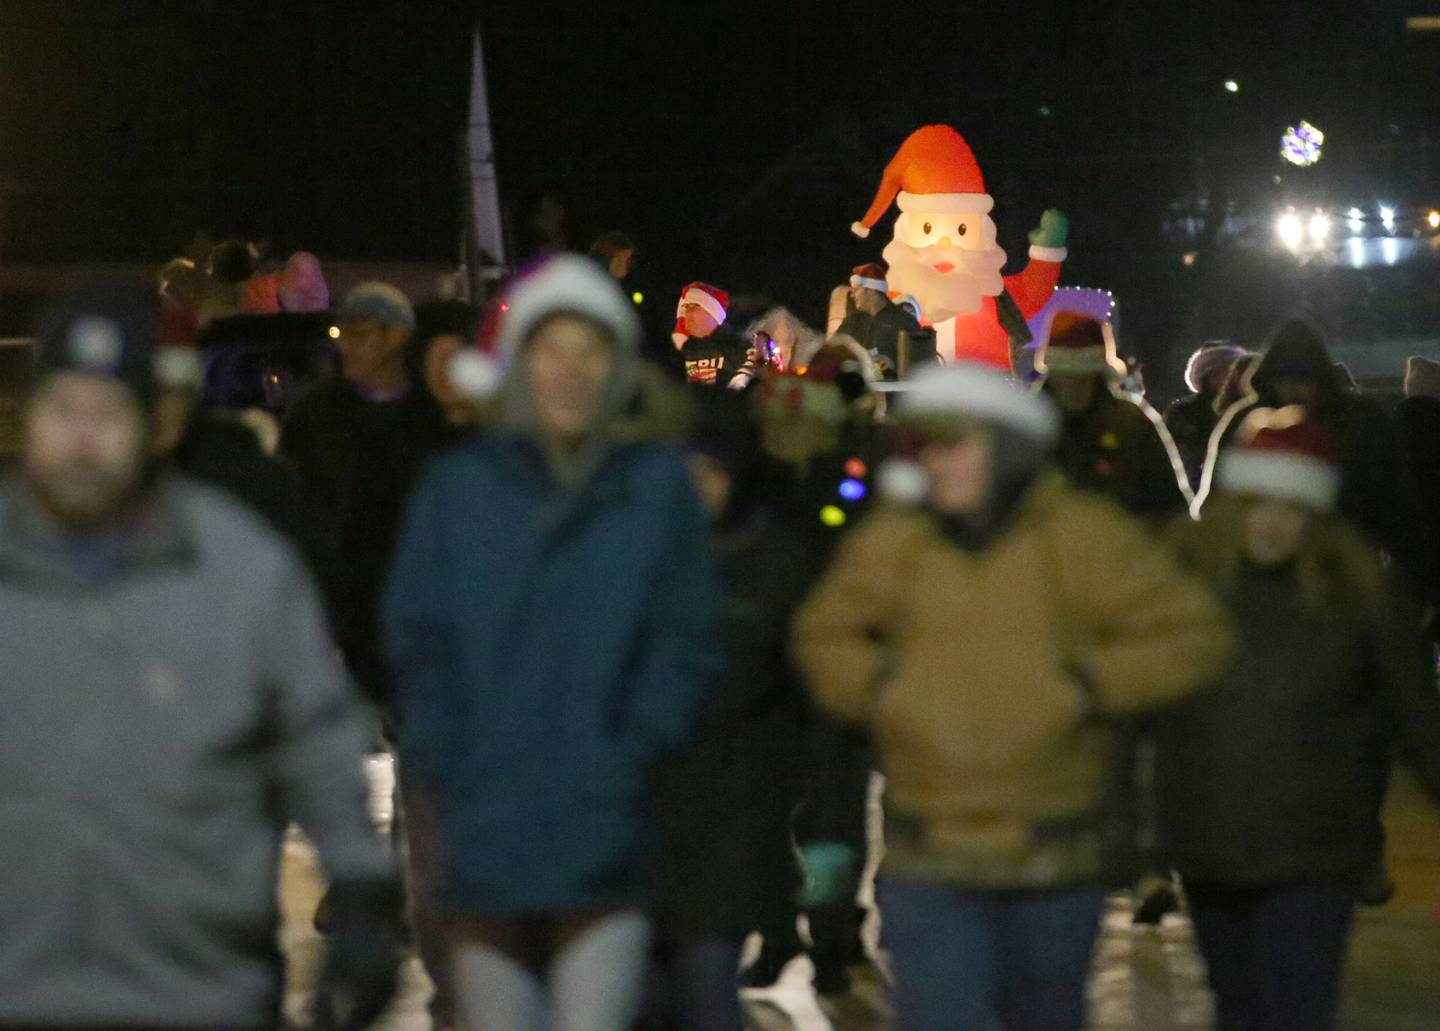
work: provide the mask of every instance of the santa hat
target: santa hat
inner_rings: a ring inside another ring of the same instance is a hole
[[[728,292],[718,287],[698,281],[688,284],[683,290],[676,309],[676,324],[671,337],[678,347],[689,335],[685,322],[683,310],[687,305],[693,304],[697,305],[710,314],[718,325],[726,321],[730,299]]]
[[[1044,395],[1018,389],[1011,379],[997,370],[977,362],[967,361],[946,366],[928,365],[909,379],[900,416],[902,426],[908,424],[924,435],[925,428],[952,421],[969,421],[1005,427],[1047,448],[1053,445],[1060,433],[1060,418],[1052,403]],[[922,504],[930,489],[927,474],[914,458],[904,457],[902,452],[886,460],[877,471],[877,486],[882,495],[893,502],[906,505]]]
[[[907,138],[886,168],[874,201],[862,220],[852,224],[852,232],[864,239],[894,201],[902,211],[915,209],[930,212],[985,214],[993,209],[993,199],[986,193],[980,169],[969,146],[956,130],[948,126],[932,125],[917,130]]]
[[[852,287],[871,289],[884,293],[888,292],[887,273],[885,267],[877,263],[866,263],[853,269],[849,282]]]
[[[629,362],[639,349],[640,325],[632,303],[622,294],[611,277],[588,259],[575,255],[557,255],[514,282],[503,297],[494,329],[493,358],[478,347],[461,348],[451,360],[448,370],[453,385],[461,395],[476,402],[493,396],[502,384],[505,369],[537,326],[550,316],[560,313],[576,314],[606,327],[615,338],[615,354],[620,361]]]
[[[1294,502],[1321,512],[1332,511],[1339,495],[1340,475],[1328,434],[1322,426],[1306,419],[1303,407],[1291,406],[1280,409],[1256,409],[1247,417],[1240,430],[1240,443],[1227,449],[1219,464],[1218,485],[1227,493],[1252,495]]]
[[[1408,358],[1404,384],[1405,397],[1440,397],[1440,363],[1418,356],[1412,356]]]
[[[1101,322],[1087,315],[1063,309],[1052,313],[1043,329],[1035,363],[1036,371],[1043,375],[1054,374],[1083,375],[1100,373],[1121,378],[1128,373],[1127,365],[1118,357],[1112,326],[1109,321]]]
[[[1194,352],[1189,359],[1184,374],[1184,382],[1192,393],[1200,393],[1206,379],[1215,374],[1228,372],[1236,361],[1250,353],[1243,348],[1224,342],[1214,342],[1203,345]]]
[[[910,379],[903,396],[903,407],[900,418],[904,422],[933,422],[938,419],[953,418],[1003,426],[1043,445],[1052,445],[1059,435],[1060,419],[1052,403],[1043,395],[1018,389],[1011,378],[989,366],[967,361],[944,366],[927,365]]]
[[[875,418],[883,418],[886,408],[884,395],[874,393],[875,384],[881,378],[870,353],[854,338],[845,334],[836,334],[806,355],[802,374],[808,377],[836,383],[848,404],[868,394],[875,395]]]
[[[155,367],[157,383],[163,388],[178,390],[198,390],[203,384],[203,365],[196,343],[198,324],[195,314],[185,309],[162,307],[156,319],[156,340]]]

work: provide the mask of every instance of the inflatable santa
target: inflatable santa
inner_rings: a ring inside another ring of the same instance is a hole
[[[995,203],[985,190],[979,167],[966,141],[952,127],[936,125],[920,128],[907,139],[887,167],[873,203],[863,219],[851,226],[856,234],[865,238],[894,201],[901,212],[895,223],[893,239],[882,253],[889,267],[887,278],[891,297],[910,295],[920,303],[923,322],[936,327],[939,352],[944,359],[972,359],[1010,370],[1012,341],[1029,342],[1025,321],[1041,310],[1055,289],[1066,253],[1068,221],[1060,211],[1046,210],[1037,229],[1030,233],[1029,264],[1017,275],[1001,276],[1007,257],[996,241],[996,226],[989,214]]]

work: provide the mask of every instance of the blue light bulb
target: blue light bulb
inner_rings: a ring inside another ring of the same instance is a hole
[[[853,502],[861,500],[866,496],[867,489],[863,482],[856,479],[846,479],[839,485],[839,493],[843,499]]]

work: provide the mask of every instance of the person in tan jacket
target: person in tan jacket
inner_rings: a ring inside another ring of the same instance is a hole
[[[1103,901],[1107,774],[1123,720],[1167,706],[1197,688],[1229,658],[1231,632],[1216,602],[1200,583],[1183,575],[1153,536],[1111,502],[1066,487],[1052,462],[1060,420],[1048,399],[1018,392],[1003,375],[975,365],[923,370],[905,396],[902,420],[920,445],[917,462],[889,470],[881,485],[910,503],[882,505],[848,538],[796,622],[794,648],[820,707],[871,732],[888,780],[887,849],[880,899],[896,974],[898,1023],[905,1028],[1080,1028],[1084,1020],[1084,987]]]

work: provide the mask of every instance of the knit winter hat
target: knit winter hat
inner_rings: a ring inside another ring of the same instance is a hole
[[[1252,495],[1294,502],[1322,513],[1333,510],[1339,495],[1340,474],[1328,433],[1320,424],[1307,420],[1304,409],[1297,405],[1279,409],[1256,409],[1245,420],[1239,432],[1239,443],[1227,449],[1219,464],[1218,485],[1227,493]]]
[[[1042,374],[1056,373],[1073,375],[1102,374],[1114,377],[1124,377],[1129,369],[1118,356],[1112,325],[1107,321],[1103,323],[1087,315],[1062,309],[1052,313],[1042,331],[1035,363],[1036,371]]]
[[[852,287],[872,289],[884,293],[888,292],[887,271],[883,265],[873,262],[860,265],[853,269],[849,282]]]
[[[905,140],[885,170],[874,200],[862,220],[852,224],[852,232],[864,239],[894,201],[902,211],[911,210],[985,214],[993,208],[993,199],[986,193],[980,169],[971,149],[961,135],[950,126],[932,125],[919,128]]]
[[[34,366],[37,381],[57,371],[79,372],[111,379],[130,389],[143,409],[150,410],[157,394],[155,355],[156,301],[152,292],[127,281],[112,279],[88,279],[64,291],[48,305],[37,324]]]
[[[1408,358],[1404,384],[1405,397],[1433,397],[1440,398],[1440,362],[1436,362],[1420,356],[1412,356]]]
[[[465,347],[456,353],[448,369],[452,384],[461,395],[475,402],[493,397],[516,365],[513,360],[536,327],[552,315],[572,314],[593,320],[606,328],[615,340],[616,384],[629,384],[639,347],[641,327],[632,303],[623,295],[613,279],[591,259],[569,254],[553,256],[513,283],[485,321],[495,329],[491,355],[477,347]]]
[[[415,314],[410,301],[399,289],[387,283],[373,281],[360,284],[348,293],[336,313],[336,321],[374,321],[383,326],[403,326],[408,330],[413,330],[415,323]]]
[[[1250,353],[1243,348],[1224,342],[1206,343],[1191,354],[1184,373],[1184,382],[1192,393],[1201,393],[1205,381],[1213,375],[1226,373],[1236,361]]]
[[[912,377],[904,394],[900,420],[905,423],[929,422],[946,418],[965,419],[1007,427],[1028,438],[1047,446],[1055,442],[1060,432],[1060,418],[1051,402],[1043,395],[1018,389],[1010,378],[997,370],[974,362],[962,362],[945,366],[927,365]]]
[[[592,261],[574,254],[554,256],[515,284],[505,297],[505,309],[495,343],[496,357],[504,363],[512,360],[535,328],[548,317],[563,313],[579,315],[602,325],[614,335],[618,356],[633,356],[638,352],[641,328],[632,302],[624,296],[612,278]]]

